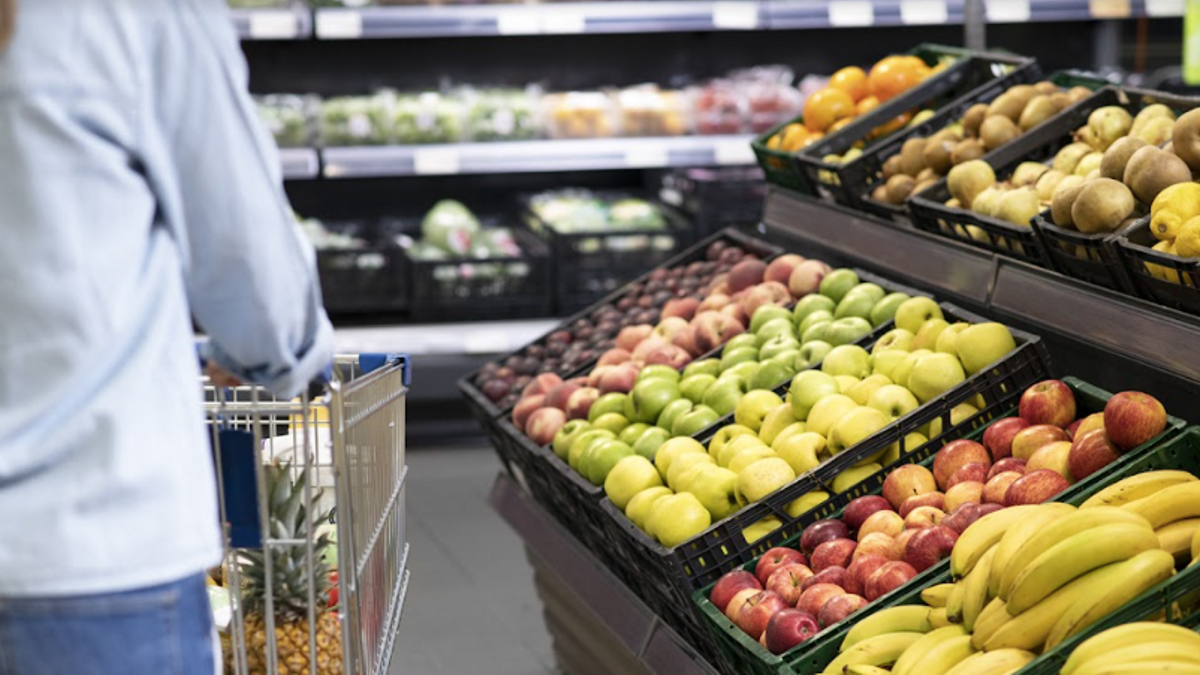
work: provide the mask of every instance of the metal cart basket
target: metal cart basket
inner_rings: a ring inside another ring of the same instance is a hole
[[[337,358],[328,386],[312,386],[308,394],[290,401],[277,399],[260,387],[217,388],[205,381],[205,409],[217,470],[225,548],[221,586],[210,589],[210,595],[227,599],[214,604],[227,674],[250,675],[283,673],[381,675],[387,673],[409,580],[405,520],[405,402],[411,373],[405,356],[366,355]]]

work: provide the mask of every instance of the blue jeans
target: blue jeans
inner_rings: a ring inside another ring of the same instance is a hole
[[[213,623],[203,576],[195,576],[176,582],[127,592],[58,598],[0,599],[0,675],[214,675]]]

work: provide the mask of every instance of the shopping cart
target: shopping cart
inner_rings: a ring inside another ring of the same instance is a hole
[[[312,675],[384,675],[388,668],[409,582],[405,533],[405,404],[411,370],[405,356],[364,355],[336,358],[329,384],[313,387],[297,400],[277,400],[261,387],[218,388],[205,381],[205,409],[214,451],[225,540],[225,556],[219,575],[223,584],[210,585],[226,671],[238,675],[305,673]]]

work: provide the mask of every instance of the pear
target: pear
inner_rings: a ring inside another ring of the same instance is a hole
[[[1196,108],[1182,115],[1176,121],[1172,134],[1172,152],[1183,160],[1193,172],[1200,172],[1200,108]]]
[[[984,190],[976,196],[972,203],[972,211],[981,215],[988,216],[993,216],[1004,193],[994,185]]]
[[[963,132],[965,137],[970,138],[978,137],[980,127],[987,116],[989,106],[983,103],[979,103],[970,107],[963,116],[962,122]]]
[[[1094,92],[1086,87],[1080,86],[1076,86],[1068,90],[1067,94],[1070,99],[1072,105],[1087,99],[1092,96]]]
[[[900,157],[900,172],[909,176],[915,177],[925,166],[922,156],[922,152],[926,143],[926,139],[920,138],[910,138],[904,142],[901,148]]]
[[[885,185],[887,198],[886,199],[889,203],[899,204],[903,203],[911,193],[916,182],[913,177],[905,174],[898,174],[889,178]]]
[[[1132,213],[1135,204],[1133,194],[1125,184],[1119,181],[1107,178],[1098,178],[1087,182],[1074,201],[1071,208],[1072,222],[1079,231],[1086,234],[1095,234],[1112,232],[1119,228],[1122,222]]]
[[[915,180],[919,183],[931,180],[935,180],[941,175],[928,166],[915,176]]]
[[[1045,122],[1059,112],[1059,108],[1049,95],[1041,94],[1031,99],[1022,112],[1017,124],[1021,131],[1027,131]]]
[[[1098,174],[1101,164],[1103,154],[1099,152],[1091,152],[1080,159],[1073,172],[1076,176],[1089,177],[1094,170]]]
[[[953,167],[947,177],[947,186],[952,196],[956,199],[966,208],[970,208],[972,202],[977,195],[985,189],[995,184],[996,180],[994,170],[986,161],[976,159]]]
[[[1058,85],[1050,81],[1045,80],[1034,84],[1034,88],[1039,94],[1046,95],[1057,93],[1061,91]]]
[[[918,181],[912,190],[911,195],[918,195],[938,182],[939,178],[930,178],[928,179]]]
[[[1138,136],[1140,131],[1153,120],[1164,119],[1174,122],[1176,118],[1175,113],[1167,106],[1163,104],[1153,104],[1144,108],[1135,116],[1130,129],[1130,135]]]
[[[985,148],[990,151],[1007,143],[1020,135],[1020,130],[1015,121],[1005,115],[990,115],[982,124],[980,130],[980,136]]]
[[[901,172],[901,158],[899,154],[889,157],[884,163],[882,169],[882,176],[885,180]]]
[[[994,217],[1014,224],[1029,227],[1031,219],[1039,213],[1041,208],[1036,192],[1031,188],[1026,187],[1010,191],[1002,197],[994,213]]]
[[[1074,228],[1074,223],[1072,217],[1072,209],[1074,202],[1086,184],[1085,178],[1071,175],[1061,180],[1053,195],[1051,209],[1052,219],[1056,225],[1066,228]]]
[[[1085,143],[1076,142],[1068,145],[1058,151],[1052,164],[1052,168],[1066,174],[1070,174],[1074,173],[1075,167],[1084,156],[1093,152],[1093,147]]]
[[[1057,110],[1060,112],[1073,104],[1073,101],[1067,92],[1061,91],[1050,95],[1051,102],[1055,105]]]
[[[1128,134],[1132,126],[1133,118],[1127,110],[1118,106],[1104,106],[1093,111],[1088,118],[1088,128],[1092,130],[1098,143],[1097,149],[1101,151],[1105,150],[1118,139]]]
[[[880,183],[871,191],[871,199],[878,202],[889,203],[893,203],[889,200],[886,183]]]
[[[1153,146],[1146,146],[1134,152],[1127,163],[1123,180],[1137,198],[1145,204],[1151,204],[1161,191],[1172,185],[1191,181],[1191,172],[1186,162],[1179,157]]]
[[[1100,166],[1100,173],[1103,177],[1122,181],[1126,166],[1131,156],[1138,150],[1148,144],[1144,141],[1131,135],[1116,141],[1105,151]]]
[[[1140,129],[1136,131],[1131,131],[1131,136],[1138,138],[1149,144],[1158,146],[1170,140],[1175,125],[1175,121],[1171,119],[1163,117],[1158,117],[1149,121]]]
[[[951,163],[956,166],[965,162],[981,158],[985,153],[985,149],[981,141],[975,138],[970,138],[957,144],[951,153]]]
[[[1041,176],[1050,169],[1043,163],[1027,161],[1019,164],[1013,173],[1010,179],[1011,183],[1016,187],[1022,187],[1034,185]]]
[[[1056,187],[1067,176],[1058,170],[1050,169],[1041,175],[1038,179],[1035,185],[1039,200],[1045,202],[1051,202]]]

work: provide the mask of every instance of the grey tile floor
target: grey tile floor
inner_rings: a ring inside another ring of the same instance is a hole
[[[486,499],[500,466],[494,452],[482,439],[468,447],[421,448],[419,442],[409,443],[408,456],[407,524],[412,575],[390,675],[549,675],[557,672],[540,602],[533,587],[532,572],[519,537],[490,507]]]

